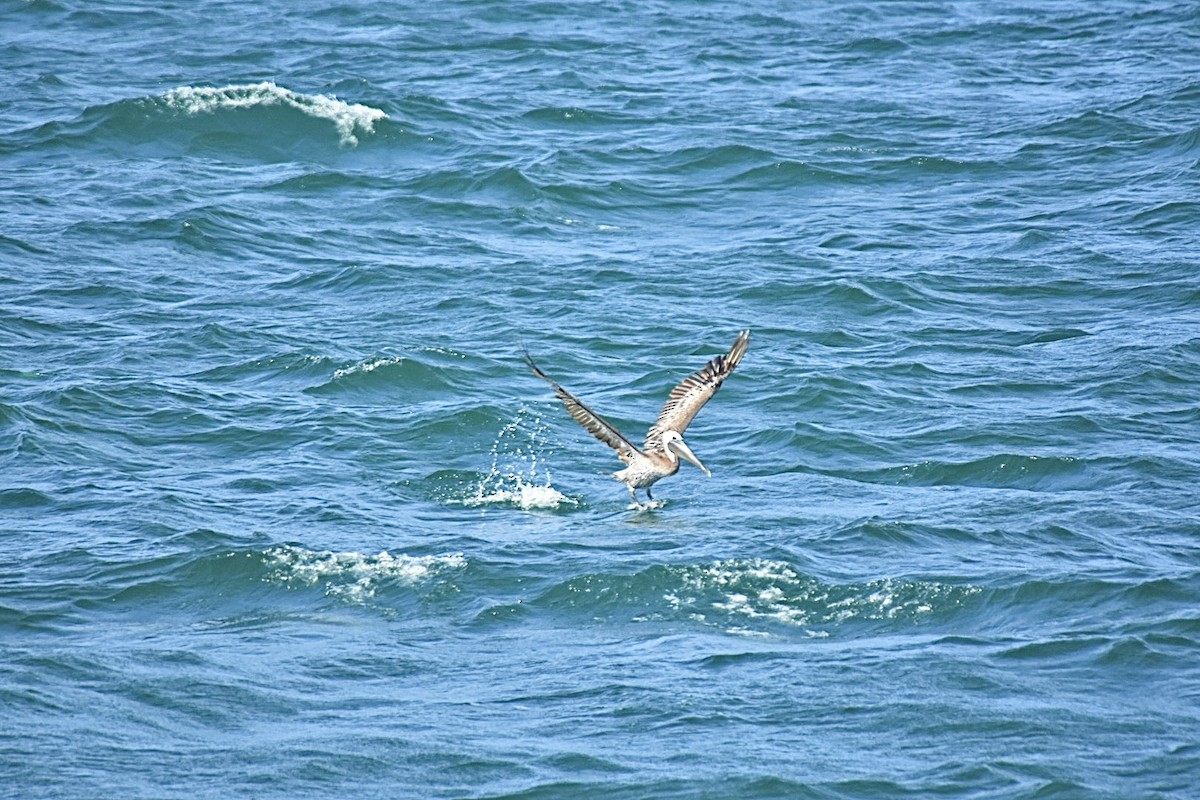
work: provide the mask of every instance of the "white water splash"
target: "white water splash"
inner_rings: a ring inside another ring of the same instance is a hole
[[[386,550],[374,555],[350,552],[316,551],[290,545],[273,548],[265,553],[266,563],[272,570],[267,579],[291,585],[310,586],[323,585],[326,595],[353,602],[360,603],[373,598],[381,583],[392,583],[409,586],[419,583],[444,570],[464,568],[467,562],[462,553],[428,556],[391,555]]]
[[[168,91],[163,97],[168,107],[190,114],[207,114],[218,110],[268,106],[286,106],[313,117],[331,121],[338,131],[341,143],[346,146],[358,145],[357,133],[373,134],[376,121],[388,118],[384,111],[366,105],[346,103],[334,97],[319,94],[313,95],[304,94],[280,87],[271,81],[254,84],[231,85],[223,87],[181,87]]]
[[[553,487],[549,470],[541,465],[541,455],[546,447],[545,433],[546,427],[540,419],[523,408],[519,411],[516,419],[503,428],[491,448],[492,465],[489,473],[480,482],[473,495],[463,501],[465,505],[474,506],[494,504],[515,505],[525,510],[538,509],[556,509],[568,505],[576,505],[577,501],[563,494]]]

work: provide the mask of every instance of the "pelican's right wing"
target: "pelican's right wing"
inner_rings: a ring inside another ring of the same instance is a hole
[[[619,458],[626,463],[641,451],[614,426],[602,417],[591,410],[570,392],[539,369],[528,353],[524,353],[524,358],[534,374],[551,385],[555,393],[575,420],[596,438],[616,450]]]

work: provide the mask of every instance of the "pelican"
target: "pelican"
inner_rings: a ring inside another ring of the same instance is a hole
[[[685,442],[682,434],[699,411],[709,400],[741,361],[748,348],[749,330],[739,333],[728,353],[714,357],[702,368],[680,382],[670,393],[657,419],[647,433],[644,444],[640,449],[610,423],[590,409],[573,394],[543,372],[526,352],[524,359],[535,375],[548,383],[574,419],[596,438],[614,449],[626,468],[611,474],[613,478],[625,484],[637,509],[644,508],[637,496],[636,489],[645,488],[648,501],[653,501],[651,487],[657,481],[678,472],[681,457],[693,464],[711,478],[711,473],[701,462]]]

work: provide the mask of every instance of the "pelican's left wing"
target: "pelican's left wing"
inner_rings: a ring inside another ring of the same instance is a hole
[[[589,432],[598,439],[616,450],[619,458],[626,463],[641,451],[614,426],[598,414],[590,409],[571,393],[539,369],[528,354],[524,352],[524,359],[535,375],[550,384],[556,395],[563,403],[573,418]]]
[[[674,430],[682,434],[699,411],[715,393],[738,365],[747,351],[750,334],[748,330],[739,333],[728,354],[716,356],[701,369],[683,380],[672,390],[656,421],[648,433],[645,442],[645,449],[661,449],[661,434],[668,430]]]

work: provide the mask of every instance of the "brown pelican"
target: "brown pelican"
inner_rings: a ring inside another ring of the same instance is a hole
[[[636,506],[643,508],[634,490],[645,487],[647,499],[652,501],[651,486],[660,479],[678,472],[680,456],[689,461],[711,478],[711,473],[700,461],[684,441],[682,435],[691,421],[738,365],[747,351],[749,340],[749,330],[738,334],[728,354],[715,356],[702,368],[679,383],[670,393],[655,423],[648,431],[643,447],[639,449],[613,425],[591,410],[574,395],[540,370],[526,352],[524,358],[535,375],[549,383],[572,417],[596,438],[613,448],[627,467],[611,475],[626,485]]]

